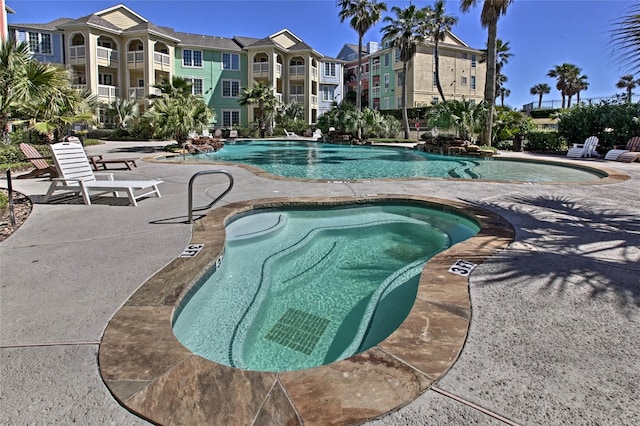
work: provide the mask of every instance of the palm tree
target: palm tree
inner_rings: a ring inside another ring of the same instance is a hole
[[[501,87],[500,90],[499,96],[501,100],[501,106],[504,106],[504,98],[510,96],[511,90],[504,87]]]
[[[560,91],[562,99],[562,108],[565,108],[565,104],[566,98],[572,90],[571,86],[579,76],[581,69],[575,65],[567,63],[560,64],[562,65],[557,65],[548,72],[547,76],[557,79],[556,88]]]
[[[628,10],[628,14],[620,18],[620,20],[614,23],[615,27],[611,30],[612,40],[611,40],[614,47],[614,54],[618,59],[619,63],[624,67],[628,69],[634,74],[640,70],[640,41],[638,37],[640,33],[640,4],[634,4]]]
[[[485,0],[481,14],[481,21],[482,27],[487,28],[488,32],[487,41],[487,68],[484,99],[490,112],[486,116],[485,128],[483,130],[483,143],[490,146],[492,138],[492,130],[495,98],[497,53],[497,25],[499,17],[506,14],[507,8],[514,0]],[[461,0],[461,10],[465,13],[477,5],[478,0]]]
[[[201,131],[210,124],[215,115],[213,111],[205,104],[203,100],[193,95],[189,94],[188,96],[179,95],[167,96],[155,99],[147,115],[153,119],[154,126],[162,136],[170,136],[179,143],[183,142],[188,139],[188,134],[192,131]]]
[[[507,78],[501,73],[504,65],[508,64],[509,60],[513,55],[510,50],[509,42],[504,42],[500,39],[496,39],[496,98],[498,98],[501,89],[500,84],[500,78]],[[485,63],[487,59],[487,55],[488,49],[483,49],[479,59],[479,63]]]
[[[160,90],[161,94],[159,95],[151,94],[148,98],[155,98],[165,96],[188,96],[192,94],[192,85],[187,79],[177,76],[173,76],[171,81],[167,80],[161,80],[158,84],[151,86]]]
[[[439,71],[439,43],[444,40],[446,35],[458,21],[456,17],[447,15],[445,15],[445,4],[444,0],[438,0],[434,4],[430,18],[429,31],[434,42],[435,81],[438,91],[443,102],[446,101],[440,80]]]
[[[580,104],[580,95],[581,91],[587,90],[589,85],[587,81],[588,77],[585,75],[578,75],[571,83],[571,87],[569,96],[568,101],[570,107],[571,99],[571,95],[576,94],[576,104]]]
[[[120,128],[126,128],[128,124],[136,119],[139,115],[139,105],[136,100],[126,99],[114,99],[109,106],[108,114],[113,118],[116,125]]]
[[[382,12],[387,10],[386,3],[378,3],[377,0],[338,0],[338,5],[341,9],[339,13],[340,22],[344,22],[345,20],[350,18],[350,25],[358,33],[358,51],[357,86],[357,90],[356,105],[358,110],[362,110],[361,89],[362,44],[364,36],[376,23],[380,21]]]
[[[238,103],[242,106],[253,105],[257,105],[257,110],[256,114],[259,128],[263,137],[265,136],[263,130],[266,130],[266,114],[272,114],[276,109],[277,103],[277,99],[274,94],[272,88],[262,83],[254,82],[253,87],[251,88],[243,88]]]
[[[619,81],[616,83],[616,87],[622,89],[626,89],[626,102],[631,103],[632,96],[632,92],[640,83],[640,79],[635,79],[633,75],[629,74],[621,77]]]
[[[383,22],[388,23],[381,30],[383,34],[382,43],[388,43],[399,50],[400,59],[403,63],[402,74],[402,108],[405,139],[409,139],[409,128],[407,110],[407,101],[406,90],[408,75],[408,64],[415,55],[417,44],[423,42],[427,36],[428,24],[426,20],[429,15],[429,8],[420,9],[411,3],[405,10],[395,6],[390,10],[397,15],[395,19],[389,16],[385,17]]]
[[[542,98],[544,94],[546,94],[550,93],[550,88],[548,84],[544,83],[534,85],[530,90],[531,95],[535,95],[539,96],[538,108],[541,108]]]

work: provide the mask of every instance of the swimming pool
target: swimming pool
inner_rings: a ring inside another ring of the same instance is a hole
[[[396,330],[409,313],[415,299],[421,271],[430,257],[479,232],[479,225],[467,217],[431,208],[406,204],[378,205],[317,209],[283,209],[262,211],[240,217],[226,226],[227,235],[223,260],[217,270],[188,296],[177,312],[173,326],[177,338],[194,353],[213,361],[233,367],[257,371],[288,371],[314,367],[346,358],[375,346]]]
[[[454,178],[459,179],[534,182],[594,182],[606,177],[607,173],[594,168],[564,165],[557,163],[538,161],[523,161],[493,157],[488,159],[469,157],[437,155],[411,149],[382,146],[362,146],[336,145],[305,141],[269,140],[252,140],[228,143],[219,152],[189,156],[166,157],[165,160],[191,162],[224,162],[239,163],[259,168],[275,175],[292,178],[332,180],[348,180],[394,178]]]

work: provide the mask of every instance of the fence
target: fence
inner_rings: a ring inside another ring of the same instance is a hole
[[[578,105],[587,105],[605,103],[627,103],[627,94],[617,94],[607,97],[586,98],[581,98],[579,104],[575,96],[572,97],[571,102],[571,107]],[[523,105],[523,109],[525,112],[537,109],[555,109],[562,108],[562,100],[556,100],[544,101],[544,99],[539,107],[538,101]],[[640,94],[631,94],[631,103],[636,103],[640,102]],[[568,103],[568,97],[565,101],[565,108]]]

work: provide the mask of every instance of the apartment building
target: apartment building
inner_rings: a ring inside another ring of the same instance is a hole
[[[475,102],[482,102],[484,95],[484,87],[486,75],[486,65],[478,61],[482,51],[472,48],[449,31],[444,41],[439,44],[440,82],[446,99],[465,99]],[[362,70],[361,75],[363,92],[366,102],[362,103],[376,110],[397,109],[402,107],[402,82],[405,77],[402,71],[403,65],[399,58],[398,50],[385,44],[380,48],[375,44],[368,43],[363,49]],[[407,70],[407,107],[414,108],[431,105],[440,101],[440,96],[437,89],[435,74],[434,46],[432,42],[418,44],[414,58],[409,62]],[[347,60],[345,82],[345,91],[355,90],[357,83],[355,79],[357,64],[357,45],[344,45],[337,58]]]
[[[283,103],[297,102],[302,105],[306,121],[313,124],[321,114],[330,108],[333,101],[341,96],[343,88],[343,61],[320,54],[286,28],[262,39],[235,36],[231,38],[179,32],[169,27],[158,26],[124,5],[120,4],[77,19],[61,18],[45,24],[8,24],[9,35],[20,41],[27,42],[34,57],[41,61],[62,64],[70,70],[74,87],[90,89],[105,105],[116,99],[136,99],[144,111],[149,105],[149,95],[158,94],[155,85],[178,76],[191,80],[193,94],[201,97],[217,114],[211,127],[245,126],[255,121],[254,109],[240,106],[238,102],[243,87],[251,87],[254,82],[262,82],[272,87],[278,100]]]

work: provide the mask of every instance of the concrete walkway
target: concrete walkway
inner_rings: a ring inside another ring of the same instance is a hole
[[[640,423],[640,234],[640,164],[621,164],[598,160],[570,161],[599,165],[629,174],[633,179],[610,185],[537,185],[429,180],[346,183],[309,183],[260,178],[240,167],[223,167],[235,177],[236,187],[221,203],[260,198],[299,196],[348,196],[373,193],[414,194],[469,202],[499,213],[515,225],[516,239],[509,248],[475,269],[470,279],[473,314],[467,342],[458,361],[443,379],[421,397],[396,412],[374,421],[370,425],[515,424],[543,425],[590,424],[634,425]],[[14,188],[30,196],[35,205],[29,219],[14,235],[0,244],[0,423],[9,425],[46,424],[130,425],[147,423],[117,405],[100,378],[97,361],[98,344],[110,318],[142,283],[179,254],[190,241],[191,226],[185,224],[188,180],[196,171],[220,167],[208,165],[169,165],[140,161],[133,171],[115,170],[116,178],[162,178],[161,197],[142,200],[136,208],[97,202],[91,207],[75,203],[41,204],[48,185],[47,179],[14,180]],[[86,148],[89,153],[112,157],[149,156],[161,149],[162,143],[110,143]],[[226,181],[222,176],[206,176],[196,183],[195,206],[224,190]]]

